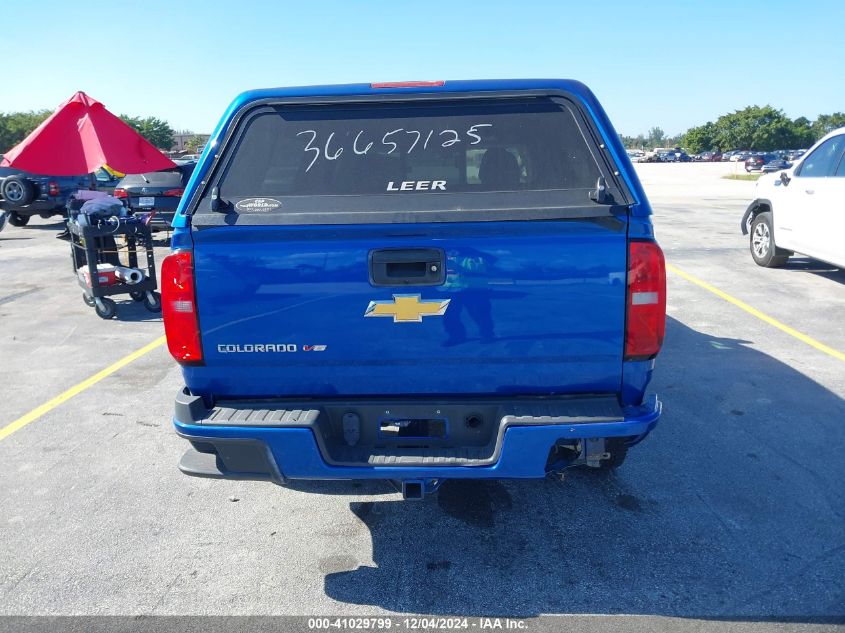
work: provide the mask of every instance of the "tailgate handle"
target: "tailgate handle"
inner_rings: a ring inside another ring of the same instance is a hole
[[[424,286],[442,285],[445,281],[445,252],[441,249],[418,249],[381,249],[369,251],[369,279],[371,284],[375,286],[403,286],[407,285]]]

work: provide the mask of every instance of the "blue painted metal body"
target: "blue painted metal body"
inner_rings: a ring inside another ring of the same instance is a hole
[[[506,228],[496,222],[414,225],[412,235],[398,235],[396,225],[227,227],[196,232],[194,238],[197,295],[205,360],[204,366],[185,368],[186,381],[193,394],[238,398],[415,395],[501,395],[614,393],[620,390],[625,310],[626,231],[623,219],[610,228],[588,222],[509,222]],[[439,287],[373,287],[368,280],[368,252],[380,248],[415,248],[440,247],[446,252],[446,283]],[[416,323],[394,324],[391,319],[362,318],[370,301],[388,301],[396,294],[418,294],[426,300],[451,300],[445,315]],[[297,353],[273,354],[220,352],[241,343],[297,345]],[[325,352],[304,353],[305,346],[327,345]]]
[[[194,249],[199,316],[205,360],[203,366],[182,368],[190,392],[208,398],[352,397],[615,394],[626,411],[625,421],[568,428],[557,426],[514,427],[507,430],[500,460],[490,467],[334,467],[323,462],[310,429],[176,425],[178,432],[190,437],[249,438],[266,442],[284,475],[291,478],[375,478],[542,477],[550,446],[565,437],[643,437],[655,426],[661,407],[641,408],[654,361],[623,362],[627,240],[653,237],[649,204],[619,138],[596,99],[582,83],[565,80],[514,80],[510,81],[450,81],[439,87],[374,89],[367,84],[255,90],[238,95],[215,130],[189,183],[174,221],[173,249]],[[631,197],[627,212],[605,223],[588,220],[414,224],[411,232],[394,225],[316,226],[230,226],[191,232],[187,205],[193,191],[207,178],[214,154],[238,112],[257,100],[299,97],[354,97],[364,95],[478,93],[516,90],[559,90],[578,100],[594,122]],[[441,248],[446,252],[447,283],[436,287],[374,288],[367,278],[367,254],[372,248]],[[425,319],[420,323],[395,325],[388,319],[362,319],[369,300],[388,300],[396,292],[452,301],[445,318]],[[228,346],[247,343],[326,347],[324,353],[244,354],[226,352]]]

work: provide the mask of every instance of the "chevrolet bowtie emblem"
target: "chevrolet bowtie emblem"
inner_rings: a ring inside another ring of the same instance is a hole
[[[447,310],[450,300],[421,300],[419,295],[393,295],[393,300],[371,301],[365,312],[364,317],[392,317],[395,323],[402,322],[422,322],[424,316],[442,316]]]

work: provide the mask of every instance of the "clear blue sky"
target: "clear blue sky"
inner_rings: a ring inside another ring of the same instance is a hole
[[[175,128],[209,133],[230,100],[242,90],[260,87],[414,79],[557,77],[581,79],[595,91],[620,133],[634,135],[658,124],[670,135],[748,104],[772,104],[794,117],[845,110],[845,0],[723,0],[538,2],[482,0],[355,1],[159,0],[84,2],[49,0],[2,0],[0,111],[53,108],[77,90],[84,90],[114,112],[165,118]]]

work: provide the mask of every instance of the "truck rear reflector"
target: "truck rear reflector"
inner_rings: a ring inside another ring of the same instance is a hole
[[[661,348],[665,333],[666,287],[665,261],[661,248],[653,241],[632,241],[629,245],[627,293],[627,309],[625,347],[625,360],[641,360],[655,357]]]
[[[192,251],[178,251],[166,257],[163,262],[161,277],[162,311],[168,349],[177,362],[184,365],[197,365],[203,363],[203,357],[196,302]]]

